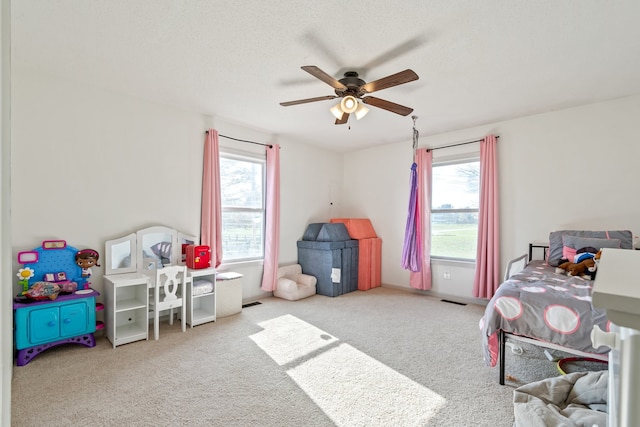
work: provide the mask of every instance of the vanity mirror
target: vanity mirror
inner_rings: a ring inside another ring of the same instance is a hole
[[[105,244],[105,270],[106,274],[116,274],[134,272],[136,271],[136,266],[135,259],[132,260],[132,256],[135,256],[136,252],[136,234],[134,233],[117,239],[107,241]]]
[[[177,264],[178,257],[177,254],[177,231],[163,226],[156,226],[140,230],[136,233],[138,245],[137,258],[141,263],[142,270],[153,270],[165,266]]]
[[[195,244],[197,240],[195,236],[188,235],[171,228],[160,226],[151,226],[119,238],[105,241],[105,271],[107,275],[116,274],[147,271],[170,265],[185,265],[185,259],[182,248],[188,244]]]

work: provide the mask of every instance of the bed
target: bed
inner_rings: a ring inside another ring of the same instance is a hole
[[[578,276],[568,276],[562,272],[556,272],[556,267],[562,262],[578,257],[588,249],[588,253],[607,247],[632,249],[633,234],[629,230],[613,231],[560,230],[550,233],[548,254],[545,260],[530,260],[522,270],[505,279],[487,305],[480,323],[484,361],[489,366],[500,366],[500,384],[504,384],[504,362],[506,341],[511,339],[528,342],[540,346],[560,350],[580,356],[606,360],[609,347],[593,348],[590,336],[594,325],[609,332],[609,322],[604,311],[593,307],[591,299],[593,281]]]

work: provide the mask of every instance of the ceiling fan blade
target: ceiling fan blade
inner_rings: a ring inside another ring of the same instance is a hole
[[[333,87],[335,89],[344,91],[348,88],[336,79],[326,73],[316,66],[302,66],[301,68],[317,78]]]
[[[341,118],[340,119],[336,119],[335,124],[337,125],[341,124],[345,124],[348,120],[349,116],[349,113],[343,112],[343,114]]]
[[[362,86],[362,89],[368,93],[370,93],[416,80],[420,77],[413,71],[410,69],[406,70],[402,71],[372,82],[370,82]]]
[[[325,56],[323,57],[328,60],[337,68],[341,66],[343,62],[340,58],[337,57],[335,48],[329,44],[322,40],[314,32],[308,31],[303,36],[302,41],[310,45],[310,51],[319,53]]]
[[[289,106],[319,101],[327,100],[336,98],[339,96],[333,95],[329,95],[327,96],[317,97],[313,98],[303,99],[293,101],[283,102],[280,103],[281,106]]]
[[[401,56],[423,44],[424,40],[424,36],[420,35],[412,38],[398,45],[391,48],[370,61],[363,66],[364,69],[371,69],[379,67],[381,65]]]
[[[362,101],[367,104],[390,111],[403,116],[406,116],[413,112],[413,108],[406,107],[386,100],[370,96],[366,97],[362,97]]]

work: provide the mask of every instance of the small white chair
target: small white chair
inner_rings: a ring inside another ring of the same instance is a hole
[[[187,266],[168,266],[156,270],[155,279],[155,285],[153,291],[153,296],[150,302],[150,308],[153,312],[154,324],[154,339],[158,341],[159,335],[159,317],[161,311],[170,310],[169,324],[173,325],[174,309],[181,308],[181,316],[182,332],[186,331],[186,309],[185,298],[187,290]]]
[[[301,273],[303,272],[300,264],[294,264],[279,267],[277,273],[277,281],[276,288],[273,292],[274,296],[292,301],[308,297],[316,294],[317,277]]]

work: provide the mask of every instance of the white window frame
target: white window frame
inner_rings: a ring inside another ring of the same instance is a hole
[[[224,240],[223,243],[223,257],[222,261],[223,265],[247,262],[260,261],[264,261],[265,237],[265,233],[266,227],[265,223],[266,215],[266,159],[264,155],[262,156],[256,154],[236,151],[220,148],[220,158],[255,163],[261,165],[262,171],[262,187],[261,208],[255,208],[224,207],[224,203],[221,207],[222,215],[225,212],[245,212],[249,213],[262,212],[262,231],[261,229],[262,245],[260,256],[249,256],[234,258],[228,258],[225,254]],[[223,221],[223,230],[224,228],[224,219]]]
[[[469,163],[480,162],[479,154],[475,154],[473,155],[457,156],[435,161],[432,164],[432,171],[438,167],[465,164]],[[433,207],[433,201],[431,201],[431,215],[441,213],[439,214],[446,213],[475,213],[479,215],[479,206],[476,208],[446,209],[437,209]],[[440,260],[456,261],[474,263],[476,262],[476,255],[472,258],[463,258],[450,256],[436,255],[429,256],[433,259]],[[432,234],[430,237],[433,242],[433,225],[432,216],[430,217],[431,225],[430,229]],[[432,180],[431,184],[433,193],[434,182],[432,173]],[[479,181],[478,196],[480,195],[480,183]],[[475,227],[479,227],[477,223]]]

